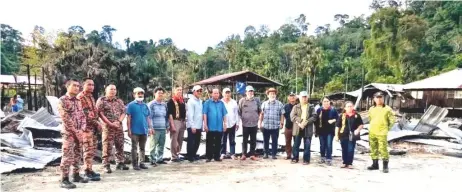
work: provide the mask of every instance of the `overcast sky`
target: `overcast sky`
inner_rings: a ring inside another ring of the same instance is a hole
[[[131,41],[152,39],[156,41],[168,37],[172,38],[176,46],[201,53],[209,46],[213,47],[230,35],[238,33],[242,35],[246,26],[253,25],[258,29],[261,24],[268,25],[271,30],[276,30],[283,24],[298,17],[301,13],[305,14],[310,25],[309,30],[311,34],[317,26],[329,23],[333,26],[339,26],[333,19],[334,15],[340,13],[352,16],[369,15],[372,11],[368,8],[372,0],[165,0],[131,0],[127,1],[87,0],[69,1],[63,0],[6,0],[1,3],[0,22],[9,25],[23,33],[23,37],[28,38],[35,25],[43,26],[47,31],[67,30],[70,26],[79,25],[83,27],[87,33],[93,30],[101,30],[102,25],[110,25],[117,29],[112,40],[124,45],[124,39],[130,37]]]

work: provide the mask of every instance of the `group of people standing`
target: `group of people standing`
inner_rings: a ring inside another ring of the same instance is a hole
[[[94,83],[92,79],[88,78],[83,80],[83,90],[81,93],[79,81],[72,79],[66,83],[67,93],[59,99],[58,109],[63,121],[62,137],[61,184],[62,188],[76,188],[69,178],[70,168],[72,164],[72,182],[100,181],[100,174],[93,171],[92,164],[97,142],[96,133],[102,132],[103,153],[102,155],[104,171],[109,174],[112,170],[109,161],[114,144],[116,149],[115,156],[118,170],[128,170],[123,153],[124,135],[122,122],[126,117],[127,129],[132,145],[132,166],[134,170],[149,169],[145,164],[145,146],[148,138],[150,142],[149,162],[153,167],[165,163],[163,155],[167,133],[170,137],[171,162],[181,162],[179,154],[182,147],[184,131],[187,131],[187,160],[192,163],[200,161],[197,153],[200,143],[202,132],[206,132],[206,162],[221,161],[226,158],[245,160],[258,160],[255,152],[257,131],[263,132],[264,140],[264,152],[263,159],[276,158],[278,144],[279,130],[285,128],[287,159],[294,163],[299,163],[299,153],[302,142],[304,147],[303,164],[310,164],[310,148],[313,135],[319,136],[321,144],[321,162],[332,166],[332,143],[334,138],[340,141],[342,148],[343,168],[351,168],[356,140],[363,125],[361,116],[354,111],[352,102],[347,102],[343,113],[339,115],[331,106],[328,98],[323,99],[323,107],[316,110],[309,103],[309,94],[303,90],[298,96],[300,103],[296,103],[296,93],[290,93],[288,99],[289,103],[285,105],[276,98],[278,91],[272,87],[265,92],[269,99],[261,103],[259,99],[254,97],[254,87],[246,86],[246,95],[237,102],[231,96],[230,88],[222,89],[222,99],[220,99],[220,89],[212,89],[211,98],[203,102],[201,98],[203,90],[198,84],[192,88],[192,97],[185,103],[182,87],[176,86],[168,102],[164,101],[165,89],[159,87],[154,90],[154,100],[148,103],[144,101],[145,91],[138,87],[133,90],[134,100],[126,105],[116,97],[117,90],[114,84],[106,86],[105,95],[95,102],[93,97]],[[368,169],[378,169],[378,158],[379,152],[384,161],[384,171],[388,172],[388,156],[386,135],[393,121],[391,109],[383,104],[382,94],[378,93],[375,98],[376,106],[370,109],[371,124],[370,133],[372,165]],[[242,154],[240,158],[235,155],[235,135],[238,128],[242,127],[243,137]],[[83,152],[84,174],[80,176],[80,163]],[[271,138],[271,152],[269,148]],[[227,148],[229,140],[229,152]]]
[[[19,94],[18,94],[14,95],[14,96],[10,98],[10,102],[8,103],[8,107],[11,108],[7,111],[12,112],[18,112],[22,110],[23,110],[24,102],[24,101]]]

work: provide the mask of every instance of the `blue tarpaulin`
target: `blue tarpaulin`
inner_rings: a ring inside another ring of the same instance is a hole
[[[242,95],[245,94],[245,87],[246,87],[244,82],[237,82],[236,85],[236,92]]]

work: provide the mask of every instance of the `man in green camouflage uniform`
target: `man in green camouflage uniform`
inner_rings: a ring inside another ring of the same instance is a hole
[[[388,106],[384,104],[384,96],[382,92],[378,92],[374,94],[374,99],[375,105],[369,109],[370,124],[369,133],[369,139],[371,154],[371,156],[373,163],[372,165],[368,167],[368,170],[379,170],[378,160],[380,155],[383,161],[383,172],[388,174],[388,166],[389,158],[388,147],[388,143],[387,138],[388,132],[394,124],[394,115],[392,109]]]

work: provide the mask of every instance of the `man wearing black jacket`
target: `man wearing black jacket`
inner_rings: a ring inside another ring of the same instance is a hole
[[[288,103],[284,107],[284,109],[286,113],[284,114],[285,120],[285,126],[284,132],[286,144],[285,148],[287,155],[286,160],[291,160],[292,150],[292,128],[293,124],[290,118],[290,113],[292,110],[293,106],[297,105],[296,104],[296,94],[293,92],[291,92],[288,97]]]

